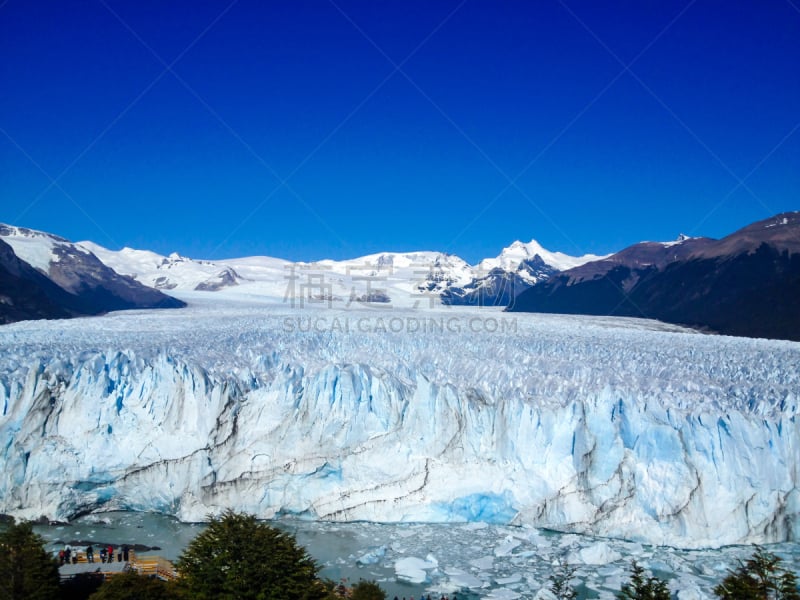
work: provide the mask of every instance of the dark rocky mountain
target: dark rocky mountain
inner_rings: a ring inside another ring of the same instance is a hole
[[[686,238],[673,243],[663,244],[646,242],[629,247],[606,259],[589,263],[555,275],[519,295],[507,310],[513,311],[646,317],[732,335],[800,340],[800,212],[783,214],[755,223],[719,240],[704,238]]]
[[[41,319],[64,318],[70,316],[69,312],[62,306],[68,300],[67,293],[42,274],[17,257],[9,245],[0,238],[0,324],[29,319]]]
[[[175,308],[185,306],[183,302],[117,273],[102,263],[92,253],[77,247],[65,239],[42,232],[0,224],[0,324],[27,319],[58,318],[98,314],[114,310],[138,308]],[[33,265],[21,258],[14,249],[15,244],[40,260],[41,264]],[[43,256],[50,259],[43,264]]]
[[[197,291],[216,291],[228,287],[238,285],[240,279],[241,279],[237,272],[232,267],[225,267],[213,278],[197,284],[194,289]]]

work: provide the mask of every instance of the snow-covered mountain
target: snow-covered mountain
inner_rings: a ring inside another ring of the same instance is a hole
[[[513,272],[523,263],[534,260],[538,256],[543,263],[558,271],[570,269],[591,261],[600,260],[602,256],[589,254],[577,257],[558,252],[552,252],[545,249],[535,239],[527,243],[516,241],[506,248],[495,258],[486,258],[478,264],[478,268],[485,273],[494,269],[499,268],[505,271]]]
[[[148,286],[163,290],[180,289],[195,289],[207,291],[213,291],[238,284],[241,278],[232,267],[209,261],[189,259],[176,253],[165,256],[146,250],[139,250],[126,247],[119,251],[112,251],[90,241],[79,242],[78,246],[94,254],[105,264],[119,273],[133,278]]]
[[[171,308],[183,306],[182,302],[120,275],[84,248],[52,234],[0,224],[0,323],[33,318],[63,318],[71,316],[96,314],[113,310],[132,308]]]
[[[127,248],[114,252],[87,240],[79,244],[117,272],[132,277],[145,284],[163,290],[184,290],[215,291],[227,288],[237,294],[331,302],[341,305],[359,301],[390,303],[401,306],[417,306],[442,300],[449,304],[508,304],[497,299],[507,300],[509,288],[517,293],[567,266],[581,264],[600,257],[592,255],[574,257],[546,251],[534,241],[527,244],[516,242],[495,258],[482,260],[477,266],[472,266],[457,256],[440,252],[424,251],[403,253],[385,252],[342,261],[322,260],[310,263],[297,263],[269,257],[252,257],[212,261],[191,259],[174,254],[163,256],[152,252]],[[512,285],[505,285],[504,280],[511,281]]]
[[[551,252],[544,249],[533,239],[527,244],[517,241],[503,250],[498,257],[483,260],[474,268],[472,279],[465,285],[451,285],[441,291],[442,303],[452,305],[493,306],[509,306],[519,294],[536,284],[546,280],[554,274],[604,257],[589,254],[578,257],[574,257],[558,252]]]
[[[379,253],[341,261],[325,260],[307,263],[260,256],[211,261],[188,258],[175,253],[165,256],[146,250],[127,248],[115,251],[90,241],[74,244],[56,235],[19,227],[0,225],[0,240],[11,247],[3,251],[15,255],[5,267],[19,270],[10,263],[19,259],[56,286],[56,292],[32,291],[42,285],[50,289],[50,283],[20,283],[19,275],[3,275],[2,283],[7,291],[1,302],[5,321],[33,318],[54,318],[134,307],[170,307],[183,305],[169,296],[148,291],[145,286],[164,292],[229,290],[240,296],[279,299],[293,303],[322,302],[332,306],[349,306],[353,304],[386,304],[409,307],[439,304],[506,305],[520,292],[566,267],[596,259],[593,255],[574,257],[547,251],[533,241],[527,244],[516,242],[492,259],[485,259],[474,267],[455,255],[432,251]],[[13,304],[10,289],[17,294],[15,309],[8,308]],[[69,294],[61,298],[58,288]]]
[[[652,318],[732,335],[800,340],[800,306],[797,299],[800,294],[800,212],[788,212],[751,224],[719,240],[683,236],[671,243],[641,242],[601,260],[584,264],[558,274],[517,296],[509,310],[524,311],[613,315]]]
[[[229,507],[268,517],[290,514],[315,519],[341,520],[515,523],[684,547],[795,540],[800,536],[800,394],[800,344],[702,335],[654,322],[631,319],[546,315],[511,315],[488,309],[441,307],[423,311],[359,307],[349,310],[250,303],[229,289],[214,293],[179,292],[191,305],[182,311],[124,312],[88,319],[15,323],[0,329],[0,512],[26,517],[66,518],[93,510],[154,510],[195,521]]]

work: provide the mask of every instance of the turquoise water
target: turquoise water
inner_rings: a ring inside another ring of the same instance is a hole
[[[582,597],[612,598],[623,582],[627,581],[631,559],[669,579],[671,589],[687,600],[712,595],[711,590],[738,561],[751,555],[754,548],[745,546],[690,551],[534,529],[473,523],[463,525],[419,524],[326,523],[282,519],[272,524],[292,533],[321,566],[321,575],[336,580],[375,579],[387,592],[389,598],[450,595],[457,591],[459,598],[490,598],[497,600],[533,597],[542,587],[547,587],[555,564],[561,559],[577,567],[576,577],[585,584],[580,588]],[[83,517],[67,525],[36,526],[54,552],[64,543],[124,544],[139,544],[158,549],[143,553],[160,555],[174,560],[203,528],[204,524],[187,524],[155,513],[106,513]],[[786,543],[766,547],[783,558],[787,566],[800,572],[800,544]]]

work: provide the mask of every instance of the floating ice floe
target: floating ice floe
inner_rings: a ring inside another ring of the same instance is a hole
[[[605,542],[599,542],[571,553],[568,558],[568,562],[574,564],[599,565],[605,565],[619,560],[622,556],[618,551],[614,550]]]
[[[415,557],[406,557],[395,561],[395,572],[398,579],[412,583],[425,583],[428,579],[428,575],[427,571],[438,567],[438,563]]]
[[[479,577],[457,568],[450,568],[445,570],[445,574],[447,575],[449,585],[456,589],[477,589],[486,587],[486,581]]]
[[[383,545],[379,547],[371,550],[361,555],[356,561],[357,564],[364,565],[377,564],[382,560],[386,553],[387,547]]]
[[[489,600],[515,600],[523,595],[516,591],[505,588],[497,588],[490,591],[485,597]]]

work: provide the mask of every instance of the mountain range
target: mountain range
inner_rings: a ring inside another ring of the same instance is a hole
[[[513,243],[494,258],[486,258],[474,266],[455,255],[432,251],[380,253],[343,261],[323,260],[307,263],[262,256],[209,261],[128,248],[113,251],[90,241],[73,243],[55,235],[24,228],[0,225],[0,323],[39,318],[63,318],[133,308],[180,308],[187,293],[225,291],[226,296],[257,297],[303,305],[309,303],[348,306],[356,304],[422,307],[436,303],[479,306],[505,306],[507,311],[602,315],[650,318],[724,334],[800,340],[800,213],[791,211],[753,224],[719,240],[681,236],[673,242],[640,242],[609,256],[586,255],[577,257],[546,250],[535,241]]]
[[[262,256],[214,261],[194,260],[175,254],[166,257],[151,252],[125,248],[119,251],[112,251],[91,242],[80,242],[80,247],[94,254],[108,266],[155,288],[167,290],[217,291],[226,288],[237,291],[271,297],[285,298],[293,280],[297,285],[296,296],[321,296],[329,300],[346,302],[367,297],[402,305],[438,299],[447,304],[488,305],[507,306],[511,298],[554,273],[601,258],[590,254],[579,257],[547,251],[533,239],[530,243],[514,242],[496,257],[482,260],[475,267],[453,254],[429,251],[379,253],[342,261],[324,260],[302,263]]]
[[[518,295],[506,310],[513,311],[644,317],[730,335],[800,340],[800,212],[789,212],[751,224],[721,239],[679,237],[677,241],[669,243],[641,242],[603,259],[590,262],[556,274]]]
[[[331,305],[370,304],[389,304],[399,306],[425,306],[440,301],[450,304],[486,304],[506,306],[514,295],[562,269],[600,258],[594,255],[575,257],[547,251],[534,241],[527,243],[515,242],[496,257],[483,260],[473,267],[457,256],[440,252],[385,252],[342,261],[324,260],[308,263],[297,263],[282,259],[260,256],[213,261],[192,259],[175,253],[165,256],[150,251],[127,248],[111,250],[90,241],[74,243],[52,234],[19,227],[1,225],[0,232],[2,299],[0,303],[0,322],[40,318],[61,318],[131,308],[168,308],[184,306],[183,302],[172,296],[195,292],[226,292],[226,296],[257,297],[300,304],[325,302]]]

